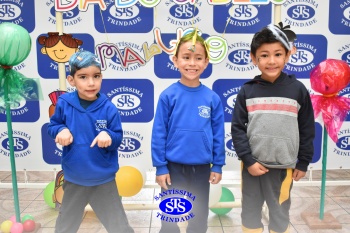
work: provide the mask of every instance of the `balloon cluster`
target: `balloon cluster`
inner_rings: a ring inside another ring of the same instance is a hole
[[[347,114],[350,109],[350,102],[349,98],[338,96],[338,92],[345,88],[350,83],[350,68],[346,61],[334,59],[327,59],[323,61],[312,70],[310,74],[310,80],[312,89],[323,95],[311,95],[311,96],[315,117],[317,117],[321,112],[324,124],[330,137],[334,142],[338,141],[337,135]]]
[[[16,222],[16,216],[12,216],[9,220],[6,220],[0,225],[0,229],[2,233],[16,233],[29,232],[33,232],[36,228],[36,224],[32,215],[28,214],[27,214],[22,217],[21,222]]]

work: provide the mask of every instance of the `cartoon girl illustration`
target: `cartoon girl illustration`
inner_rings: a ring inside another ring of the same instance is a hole
[[[83,41],[75,38],[70,34],[66,34],[64,33],[60,36],[58,32],[48,32],[48,36],[40,36],[38,39],[39,44],[44,46],[41,50],[42,55],[43,54],[47,54],[50,58],[58,63],[63,63],[68,62],[69,58],[75,53],[79,50],[79,46],[83,44]]]

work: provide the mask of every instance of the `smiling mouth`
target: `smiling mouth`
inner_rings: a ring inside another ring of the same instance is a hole
[[[55,51],[54,53],[57,59],[62,60],[66,58],[68,56],[66,55],[62,58],[58,57]]]

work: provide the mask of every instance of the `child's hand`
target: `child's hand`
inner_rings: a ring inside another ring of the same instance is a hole
[[[292,177],[294,181],[298,181],[305,176],[306,172],[298,170],[299,169],[295,169],[293,172]]]
[[[255,163],[249,167],[247,168],[249,173],[253,176],[259,176],[263,175],[269,171],[269,170],[259,163],[257,162]]]
[[[95,146],[96,142],[98,146],[98,147],[103,148],[110,146],[112,144],[112,140],[108,133],[105,131],[101,131],[95,138],[90,146],[91,147]]]
[[[214,172],[211,172],[210,175],[209,182],[212,184],[216,184],[220,182],[222,178],[222,174]]]
[[[73,137],[71,133],[68,128],[66,128],[64,129],[58,133],[55,139],[55,142],[61,145],[62,146],[66,146],[70,145],[73,141]]]
[[[167,190],[168,189],[167,184],[170,185],[171,185],[171,183],[170,174],[166,174],[162,175],[156,176],[156,181],[162,188]]]

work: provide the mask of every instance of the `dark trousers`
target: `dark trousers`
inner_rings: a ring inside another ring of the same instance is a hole
[[[194,214],[194,217],[188,220],[187,233],[205,233],[207,230],[207,222],[209,211],[208,205],[209,201],[209,191],[210,185],[209,181],[210,173],[210,164],[202,165],[186,165],[169,162],[168,167],[171,180],[171,186],[168,186],[168,189],[179,189],[184,190],[191,193],[195,196],[195,200],[193,202],[193,209],[189,212]],[[180,230],[177,224],[178,223],[162,221],[160,233],[179,233]],[[162,192],[166,190],[162,190]]]
[[[292,177],[293,169],[275,169],[269,168],[269,172],[261,176],[254,176],[250,175],[246,167],[242,165],[242,212],[241,214],[243,227],[250,229],[255,229],[259,228],[263,229],[263,225],[261,221],[262,217],[262,207],[265,201],[269,210],[269,230],[276,232],[285,232],[289,226],[289,211],[291,203],[290,194],[293,182]]]
[[[96,215],[109,233],[134,233],[133,229],[129,226],[127,218],[114,180],[104,184],[96,186],[85,186],[77,185],[67,181],[64,181],[63,186],[64,193],[61,207],[60,208],[58,217],[56,221],[55,233],[76,233],[80,226],[86,205],[89,203]]]

